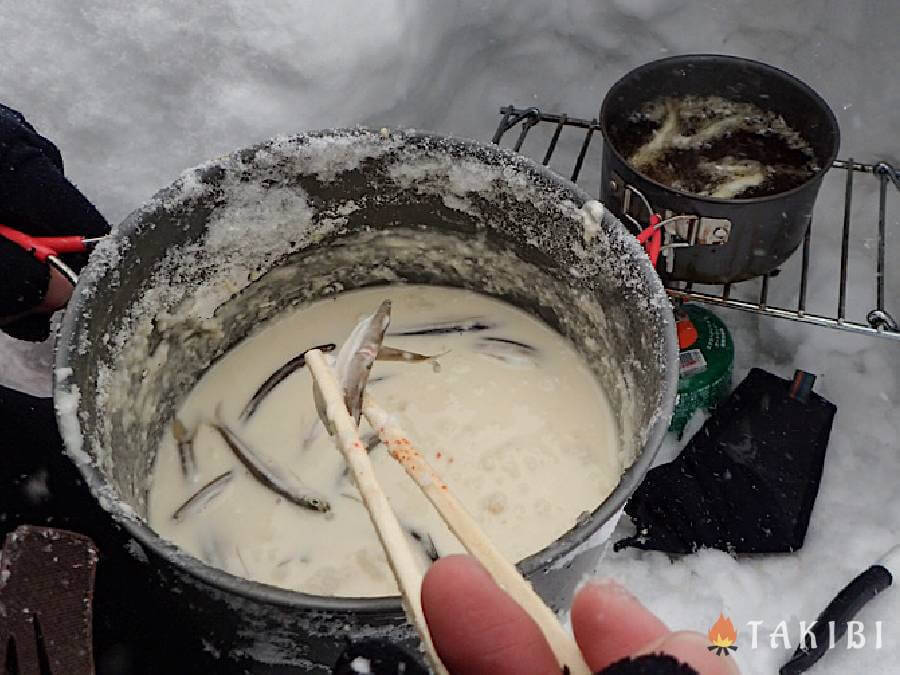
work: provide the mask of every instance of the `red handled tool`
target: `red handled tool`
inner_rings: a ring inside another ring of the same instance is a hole
[[[661,226],[662,220],[659,215],[651,212],[649,219],[649,226],[642,231],[637,236],[637,240],[645,249],[655,269],[658,259],[662,246],[662,230]]]
[[[634,194],[644,206],[648,215],[648,226],[639,232],[636,236],[638,242],[642,245],[649,257],[654,268],[656,267],[662,247],[662,229],[666,222],[655,212],[644,194],[632,186],[626,186],[625,215],[638,229],[642,226],[629,211],[628,192]]]
[[[38,237],[29,235],[5,225],[0,225],[0,235],[20,246],[41,262],[45,262],[56,269],[74,285],[78,280],[78,275],[58,257],[61,253],[82,253],[89,250],[100,241],[103,237],[91,238],[80,236]]]

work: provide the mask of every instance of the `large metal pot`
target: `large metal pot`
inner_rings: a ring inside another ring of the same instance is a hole
[[[401,641],[414,641],[397,597],[359,599],[310,596],[242,579],[207,566],[161,538],[144,521],[148,483],[158,441],[166,423],[199,377],[231,347],[283,311],[344,290],[385,283],[416,282],[462,287],[502,298],[536,315],[570,340],[591,366],[618,414],[624,474],[614,493],[559,540],[519,564],[541,595],[556,608],[568,603],[575,583],[597,560],[584,543],[620,509],[649,466],[668,425],[676,386],[675,342],[671,309],[659,280],[633,238],[597,203],[581,208],[589,198],[575,186],[525,158],[492,146],[420,133],[358,130],[316,132],[269,141],[191,170],[128,217],[91,257],[64,318],[57,346],[56,402],[66,447],[101,506],[130,539],[130,549],[167,591],[173,614],[207,650],[221,656],[217,671],[269,672],[292,665],[302,672],[325,672],[351,637],[388,636]]]
[[[825,173],[831,168],[839,147],[839,129],[833,113],[825,101],[806,84],[777,68],[751,60],[724,55],[684,55],[654,61],[630,71],[612,86],[601,104],[600,119],[603,140],[601,199],[626,225],[631,225],[625,214],[632,213],[645,224],[649,214],[630,188],[635,188],[644,195],[656,214],[694,216],[680,221],[668,242],[680,245],[669,249],[658,270],[664,278],[709,283],[736,282],[772,272],[796,250],[810,224],[814,202]],[[748,102],[779,115],[810,144],[820,169],[796,188],[773,195],[744,199],[728,199],[698,196],[660,184],[630,166],[619,148],[625,146],[631,127],[628,120],[646,104],[662,97],[690,96],[718,96],[731,101]]]

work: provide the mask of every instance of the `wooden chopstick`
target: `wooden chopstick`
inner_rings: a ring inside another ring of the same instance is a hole
[[[484,566],[497,584],[507,592],[533,619],[549,643],[561,669],[567,666],[572,675],[590,675],[590,671],[573,637],[566,632],[551,609],[538,596],[528,581],[523,578],[516,567],[497,549],[478,524],[468,513],[436,471],[413,445],[404,431],[388,413],[378,405],[370,395],[365,394],[362,412],[388,449],[391,456],[400,463],[434,506],[449,528],[470,554]]]
[[[359,435],[356,423],[350,415],[344,402],[343,391],[332,369],[325,360],[321,351],[314,349],[306,352],[306,363],[322,395],[328,417],[334,425],[336,432],[337,444],[344,457],[367,509],[398,585],[407,614],[420,634],[432,670],[439,675],[449,675],[434,647],[420,602],[422,575],[416,560],[391,507],[376,478],[371,462]]]
[[[492,577],[533,619],[547,640],[562,670],[566,666],[572,675],[591,675],[590,671],[573,637],[565,631],[554,613],[540,598],[514,565],[503,556],[433,468],[411,442],[401,426],[367,393],[364,398],[362,412],[388,449],[391,456],[398,461],[434,506],[449,528],[465,547],[487,570]],[[307,351],[306,362],[322,394],[328,416],[335,425],[339,447],[350,469],[386,554],[399,587],[408,614],[421,635],[427,656],[435,673],[447,673],[436,652],[421,607],[420,597],[422,577],[412,552],[386,497],[378,484],[371,462],[360,439],[357,426],[344,404],[342,388],[319,350]]]

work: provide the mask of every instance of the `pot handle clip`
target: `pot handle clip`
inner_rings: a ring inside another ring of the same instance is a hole
[[[629,209],[625,207],[625,215],[640,231],[636,238],[645,250],[654,268],[656,267],[662,246],[662,227],[664,222],[659,214],[655,213],[649,202],[643,193],[632,186],[627,186],[629,191],[640,199],[649,215],[647,227],[643,229],[640,223],[629,213]]]
[[[59,254],[87,252],[103,238],[88,238],[80,236],[68,236],[46,237],[32,236],[10,227],[0,224],[0,236],[16,244],[35,257],[38,261],[47,263],[58,271],[75,286],[78,281],[78,274],[59,258]]]
[[[643,246],[649,257],[654,268],[656,267],[662,246],[662,230],[661,226],[662,220],[660,216],[655,213],[651,213],[649,220],[649,226],[640,232],[637,236],[638,242]]]

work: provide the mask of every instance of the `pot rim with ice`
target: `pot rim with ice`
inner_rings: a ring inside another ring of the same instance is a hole
[[[240,578],[201,562],[156,534],[135,509],[142,508],[134,482],[148,464],[140,451],[129,473],[110,458],[114,452],[128,452],[110,441],[117,437],[131,445],[149,444],[177,405],[180,352],[158,335],[162,321],[186,303],[196,311],[201,296],[216,313],[176,325],[186,344],[195,338],[200,346],[190,362],[198,378],[215,358],[248,335],[247,317],[236,309],[223,320],[217,313],[245,291],[253,294],[271,271],[315,270],[307,257],[294,264],[294,256],[327,255],[354,237],[382,236],[374,217],[391,219],[390,227],[408,217],[427,223],[397,235],[414,237],[432,222],[409,213],[433,212],[435,224],[448,218],[452,236],[479,262],[475,240],[500,241],[500,257],[519,247],[530,265],[551,266],[575,296],[610,310],[610,332],[630,356],[621,378],[621,396],[647,396],[633,404],[653,408],[636,421],[634,453],[613,493],[562,537],[518,564],[541,592],[541,578],[556,569],[568,571],[584,543],[620,510],[649,467],[669,424],[677,380],[675,329],[664,288],[641,248],[616,219],[577,186],[530,160],[500,147],[423,132],[358,129],[320,131],[277,138],[206,163],[188,172],[129,216],[95,252],[80,278],[57,338],[55,393],[58,420],[67,451],[100,504],[151,557],[159,559],[178,582],[195,585],[232,607],[261,606],[370,615],[401,612],[399,596],[362,598],[311,595]],[[283,247],[262,257],[228,262],[263,269],[244,273],[237,291],[212,283],[200,293],[199,282],[224,263],[208,256],[213,233],[218,246],[229,234],[216,218],[229,209],[259,229],[259,246]],[[280,207],[310,219],[290,247],[280,226],[266,230],[271,213],[259,205],[279,190]],[[124,395],[115,406],[99,393],[109,377],[122,377]],[[559,306],[557,319],[566,327],[591,313]],[[493,277],[477,280],[502,296],[502,271],[493,269]],[[204,321],[231,338],[227,326],[244,326],[227,346]],[[173,273],[166,265],[189,250],[192,257]],[[130,358],[144,359],[137,374],[125,372]],[[517,238],[491,228],[515,225]],[[273,316],[263,308],[253,319],[261,324]],[[331,208],[354,194],[353,208]],[[602,279],[605,306],[592,289]],[[608,339],[598,332],[587,344]],[[151,295],[159,312],[148,311]],[[172,349],[158,357],[161,343]],[[129,424],[142,433],[128,435]]]

